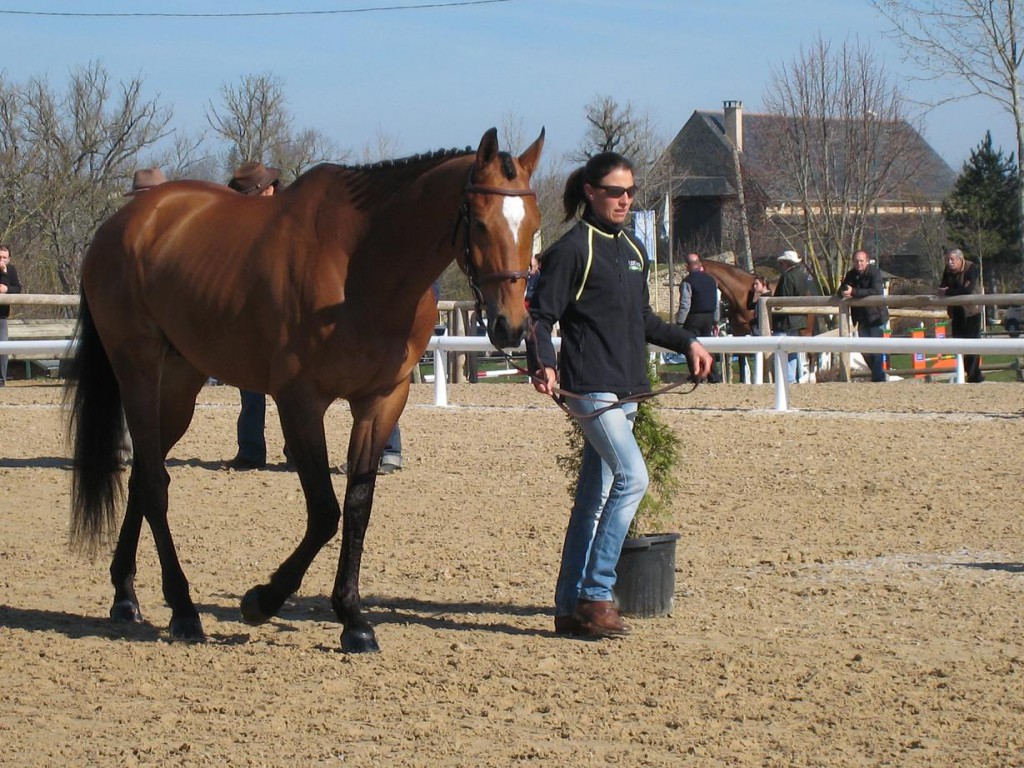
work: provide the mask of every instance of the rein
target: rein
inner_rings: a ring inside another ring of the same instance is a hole
[[[614,400],[601,399],[575,393],[556,387],[551,395],[552,399],[561,410],[571,417],[581,420],[595,418],[614,408],[626,403],[634,402],[639,403],[667,393],[691,383],[691,388],[682,394],[687,395],[692,394],[701,382],[692,380],[684,381],[664,386],[652,391]],[[588,414],[574,414],[565,403],[566,399],[603,403],[608,404]],[[516,363],[510,354],[503,349],[498,350],[504,359],[507,365],[528,378],[531,383],[542,382],[540,377]],[[535,334],[535,326],[530,319],[528,334],[532,336]]]

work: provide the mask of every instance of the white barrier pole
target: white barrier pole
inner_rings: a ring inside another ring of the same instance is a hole
[[[775,411],[788,411],[788,353],[780,348],[774,355],[775,395]]]
[[[956,362],[955,383],[960,384],[965,384],[965,370],[963,356],[962,354],[956,354]]]
[[[764,352],[757,352],[754,357],[754,372],[753,383],[761,386],[764,382]]]
[[[447,353],[439,348],[435,348],[434,353],[434,405],[440,407],[444,407],[448,406],[446,374],[447,376]]]

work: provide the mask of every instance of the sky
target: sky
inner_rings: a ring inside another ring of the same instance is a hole
[[[314,128],[355,154],[387,137],[396,157],[447,147],[475,146],[487,128],[517,122],[527,143],[545,127],[547,159],[560,158],[579,145],[585,132],[584,108],[597,96],[609,96],[648,115],[661,138],[671,140],[695,109],[719,110],[724,99],[739,99],[747,112],[760,112],[770,72],[790,62],[819,35],[838,44],[848,39],[870,45],[888,72],[915,102],[928,102],[964,92],[958,84],[919,80],[868,0],[515,0],[452,7],[408,8],[452,0],[182,0],[170,4],[130,0],[0,0],[0,69],[12,83],[40,76],[61,92],[72,69],[99,60],[116,81],[142,77],[145,95],[174,108],[173,127],[193,134],[208,127],[205,114],[224,86],[237,85],[245,75],[272,74],[282,79],[296,129]],[[993,102],[975,98],[921,111],[925,138],[956,171],[988,130],[1007,154],[1016,148],[1012,118]],[[256,13],[341,10],[347,13],[283,16],[208,18],[42,16],[6,13],[11,10],[50,13]],[[368,11],[375,6],[402,9]]]

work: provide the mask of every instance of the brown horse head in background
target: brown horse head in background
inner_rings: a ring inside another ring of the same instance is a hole
[[[246,197],[217,184],[193,181],[168,182],[137,197],[100,226],[83,262],[79,339],[68,386],[74,454],[71,532],[78,543],[93,544],[113,528],[122,493],[119,459],[126,421],[134,452],[126,510],[110,569],[114,590],[112,619],[142,621],[134,584],[137,547],[143,518],[150,524],[159,553],[172,637],[197,640],[205,635],[172,541],[168,521],[166,455],[188,429],[199,391],[210,377],[241,388],[270,394],[277,402],[282,428],[306,498],[307,526],[299,545],[265,584],[250,589],[242,601],[242,616],[253,624],[269,620],[296,589],[317,553],[336,533],[343,514],[332,487],[323,420],[328,406],[340,397],[349,401],[354,421],[348,447],[349,477],[344,499],[341,556],[332,598],[345,650],[366,651],[378,648],[373,630],[362,614],[358,583],[363,543],[371,512],[378,460],[407,400],[411,370],[424,353],[437,316],[431,286],[454,257],[487,311],[489,337],[499,347],[518,345],[527,328],[523,289],[540,216],[530,179],[540,159],[544,133],[518,158],[500,151],[495,128],[485,132],[476,151],[447,151],[364,167],[318,166],[272,197]]]
[[[737,336],[751,335],[752,325],[756,319],[755,312],[748,308],[754,280],[754,275],[733,265],[709,259],[702,259],[702,264],[705,272],[715,279],[722,294],[729,306],[729,321],[732,335]]]
[[[729,319],[732,336],[750,335],[757,321],[755,310],[749,308],[755,275],[730,264],[703,258],[702,263],[705,271],[715,279],[720,291],[729,304]],[[821,324],[821,316],[811,313],[806,315],[807,321],[806,327],[799,332],[801,336],[814,336]]]

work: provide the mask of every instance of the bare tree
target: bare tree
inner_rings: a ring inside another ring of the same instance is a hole
[[[5,237],[14,242],[21,255],[24,277],[33,290],[78,291],[80,261],[98,225],[124,202],[122,194],[143,153],[149,151],[164,137],[171,110],[143,97],[141,78],[112,83],[106,70],[97,62],[72,71],[65,94],[55,94],[46,80],[34,79],[18,87],[0,82],[0,176],[5,188],[0,217]]]
[[[313,129],[304,129],[291,136],[286,142],[275,147],[269,158],[270,165],[281,169],[285,179],[292,180],[317,164],[331,160],[343,160],[347,153],[340,153],[333,141],[317,130]]]
[[[846,43],[836,48],[819,36],[809,48],[802,49],[792,61],[772,71],[764,99],[767,110],[779,118],[769,151],[774,159],[773,177],[758,180],[778,214],[775,218],[795,245],[806,253],[808,265],[822,290],[835,291],[853,252],[863,245],[865,223],[881,201],[908,196],[902,189],[921,165],[914,128],[908,123],[904,98],[866,45]]]
[[[385,130],[379,123],[375,128],[372,140],[364,143],[360,151],[361,162],[370,163],[396,157],[400,143],[398,138]]]
[[[1021,101],[1020,69],[1024,56],[1024,20],[1017,12],[1017,0],[871,0],[874,7],[893,25],[896,36],[910,59],[934,80],[956,80],[967,89],[960,97],[982,96],[1000,104],[1014,119],[1017,142],[1018,175],[1024,151],[1024,108]],[[1024,223],[1024,183],[1018,185],[1018,208],[1020,219]],[[1024,260],[1024,226],[1018,248]],[[946,100],[959,98],[952,94]]]
[[[288,114],[282,79],[269,74],[245,75],[237,86],[223,85],[220,90],[222,104],[218,107],[212,101],[208,104],[206,114],[208,123],[216,134],[229,144],[226,160],[227,169],[233,169],[242,162],[268,159],[274,150],[288,142],[291,120]]]
[[[521,113],[509,111],[502,116],[499,132],[504,149],[514,155],[518,155],[528,146],[532,139],[527,133],[525,120]]]
[[[656,204],[663,194],[664,179],[657,175],[656,165],[666,146],[666,142],[660,138],[648,113],[640,112],[629,100],[622,106],[611,96],[599,95],[584,107],[587,128],[579,147],[568,155],[570,162],[584,163],[596,154],[607,151],[614,151],[628,158],[634,165],[637,182],[640,188],[636,204],[637,208],[648,208]]]
[[[284,179],[290,181],[314,165],[337,157],[339,153],[332,141],[315,129],[293,130],[293,118],[288,109],[283,80],[270,74],[245,75],[237,85],[223,85],[220,90],[221,104],[208,103],[206,112],[207,120],[214,133],[228,145],[223,158],[224,172],[230,174],[240,163],[255,160],[280,168]]]

